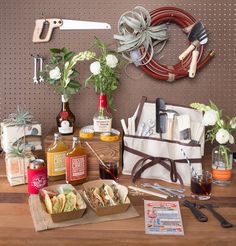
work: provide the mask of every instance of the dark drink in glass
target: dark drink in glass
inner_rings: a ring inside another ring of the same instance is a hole
[[[200,200],[206,200],[210,199],[211,194],[212,180],[212,174],[208,171],[203,171],[201,175],[192,176],[191,181],[191,194],[192,198]]]
[[[106,164],[106,168],[101,164],[99,164],[99,170],[100,178],[103,179],[110,179],[117,180],[118,176],[118,163],[116,162],[104,162],[105,166]]]

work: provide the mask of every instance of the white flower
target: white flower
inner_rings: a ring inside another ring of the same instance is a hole
[[[206,126],[212,125],[211,126],[215,125],[217,120],[218,114],[218,112],[212,109],[211,109],[207,111],[206,111],[203,118],[203,124]]]
[[[96,61],[90,64],[90,70],[93,75],[96,75],[100,74],[101,70],[101,66],[100,62]]]
[[[234,144],[234,138],[231,134],[229,138],[229,143],[232,144]]]
[[[230,135],[228,131],[222,128],[221,129],[220,128],[216,134],[216,141],[220,144],[225,144],[229,141],[230,137]]]
[[[59,67],[56,66],[55,68],[49,71],[49,73],[50,79],[55,80],[56,80],[60,79],[61,75],[61,73]]]
[[[118,62],[118,61],[117,57],[111,54],[110,54],[106,56],[106,63],[109,67],[114,68],[117,66]]]
[[[232,129],[236,129],[236,117],[233,117],[230,121],[230,125]]]

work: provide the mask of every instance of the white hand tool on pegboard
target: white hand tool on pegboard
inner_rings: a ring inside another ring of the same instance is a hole
[[[47,42],[51,39],[51,36],[54,29],[59,27],[62,30],[71,30],[100,29],[111,29],[111,26],[107,23],[100,22],[82,21],[76,20],[62,19],[54,18],[51,18],[47,19],[37,19],[35,22],[35,26],[33,34],[33,38],[32,40],[34,43]],[[44,29],[48,24],[48,29],[45,38],[41,37],[43,33]]]

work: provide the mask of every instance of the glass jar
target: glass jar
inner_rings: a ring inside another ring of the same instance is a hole
[[[95,114],[93,118],[94,127],[94,131],[97,132],[101,133],[102,132],[111,132],[112,122],[112,116],[110,112],[108,111],[107,102],[107,95],[102,93],[98,96],[98,110]]]
[[[225,186],[231,183],[232,171],[232,166],[233,158],[232,153],[227,145],[219,145],[212,149],[212,173],[213,183],[221,186]]]

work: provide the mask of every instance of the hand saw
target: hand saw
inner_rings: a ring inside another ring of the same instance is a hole
[[[68,30],[97,29],[111,29],[111,26],[107,23],[100,22],[82,21],[76,20],[62,19],[54,18],[51,18],[47,19],[37,19],[35,22],[35,26],[33,34],[33,38],[32,40],[34,43],[47,42],[51,39],[51,36],[54,29],[59,27],[62,30]],[[48,29],[45,38],[41,38],[41,36],[43,32],[46,27],[46,25],[48,25]]]

